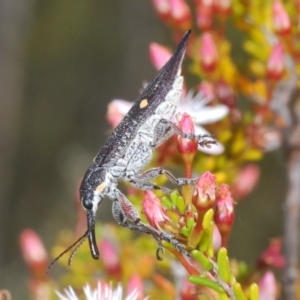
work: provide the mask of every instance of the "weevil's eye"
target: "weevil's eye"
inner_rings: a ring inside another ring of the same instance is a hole
[[[89,198],[83,198],[81,202],[82,205],[85,210],[91,210],[93,207],[93,203],[91,199]]]
[[[93,207],[93,193],[91,192],[86,192],[81,199],[81,204],[84,210],[91,210]]]

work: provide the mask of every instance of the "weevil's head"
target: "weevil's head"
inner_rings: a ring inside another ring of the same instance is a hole
[[[95,229],[96,213],[98,205],[101,199],[100,195],[95,196],[93,191],[91,190],[82,190],[80,191],[81,195],[81,204],[86,214],[87,218],[87,229],[86,236],[88,237],[91,254],[94,259],[98,259],[100,255],[97,246],[95,235]]]
[[[80,197],[81,205],[85,212],[87,216],[87,236],[89,241],[91,253],[94,259],[99,258],[99,252],[97,248],[95,237],[95,223],[97,210],[99,205],[101,201],[104,197],[109,189],[110,183],[107,179],[107,171],[103,168],[96,168],[91,166],[85,175],[80,188]]]

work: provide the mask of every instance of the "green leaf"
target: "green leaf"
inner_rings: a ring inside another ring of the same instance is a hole
[[[208,271],[212,270],[213,266],[212,262],[210,261],[209,260],[203,253],[198,250],[193,250],[191,253],[192,257],[198,261],[203,268],[207,271]]]
[[[259,300],[259,288],[257,284],[256,283],[252,283],[250,286],[249,291],[250,296],[250,300]]]
[[[185,203],[183,197],[179,195],[177,198],[176,205],[177,208],[180,214],[183,215],[185,213],[186,209]]]
[[[218,252],[217,259],[217,263],[219,271],[219,274],[222,280],[227,283],[230,283],[230,274],[229,261],[227,253],[227,249],[223,247],[221,247]]]
[[[178,190],[175,190],[170,193],[170,198],[172,202],[176,207],[177,205],[177,198],[179,197],[179,193]]]
[[[189,282],[199,285],[207,287],[212,289],[220,293],[224,292],[224,290],[220,285],[213,281],[205,277],[201,276],[196,276],[194,275],[189,277]]]
[[[209,210],[205,212],[203,219],[202,224],[203,229],[208,229],[210,225],[214,215],[214,211],[212,208],[210,209]]]
[[[236,298],[236,300],[247,300],[247,299],[242,289],[240,284],[239,283],[235,283],[233,286],[233,291]]]
[[[169,209],[173,209],[173,205],[171,201],[166,197],[165,196],[161,198],[161,202],[162,204],[165,208],[171,210]]]

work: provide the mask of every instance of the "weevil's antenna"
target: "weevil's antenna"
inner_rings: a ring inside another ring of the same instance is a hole
[[[68,261],[68,265],[70,266],[73,258],[75,254],[80,247],[86,239],[89,233],[88,231],[82,236],[81,240],[78,240],[78,243],[75,248],[72,252],[70,256]]]
[[[88,236],[89,240],[89,244],[91,253],[93,258],[95,259],[99,259],[100,255],[99,256],[99,251],[97,247],[95,235],[95,219],[94,215],[92,211],[87,211],[87,215],[88,227],[87,231],[77,240],[65,250],[51,262],[47,269],[46,273],[49,274],[49,273],[53,266],[60,258],[74,247],[75,247],[70,256],[68,261],[68,265],[70,266],[73,258],[78,249],[80,248],[83,243],[87,238]]]
[[[68,262],[68,265],[72,264],[71,263],[71,261],[75,253],[85,240],[89,234],[89,233],[88,229],[82,236],[71,245],[54,259],[50,264],[47,269],[46,273],[49,274],[53,266],[58,260],[75,246],[77,246],[76,247],[73,252],[72,252]]]

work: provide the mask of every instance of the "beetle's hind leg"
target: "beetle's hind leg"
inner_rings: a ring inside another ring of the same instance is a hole
[[[113,200],[112,213],[114,218],[119,225],[130,229],[136,231],[144,233],[150,234],[158,241],[157,259],[161,260],[159,253],[164,251],[161,242],[165,241],[171,244],[180,252],[188,256],[190,256],[189,252],[186,251],[184,246],[171,235],[166,232],[159,231],[156,229],[142,222],[138,213],[136,209],[126,197],[126,196],[116,189],[115,194],[116,198]]]
[[[144,172],[137,176],[129,176],[127,179],[128,182],[136,188],[140,190],[146,190],[144,191],[155,190],[161,190],[162,192],[166,194],[169,194],[173,191],[165,187],[157,185],[153,183],[148,181],[149,180],[157,177],[158,176],[151,177],[153,178],[148,179],[148,177],[143,177],[142,175],[146,172]]]
[[[164,169],[157,167],[159,168],[152,168],[141,173],[136,175],[132,176],[129,177],[129,182],[136,187],[143,190],[150,190],[146,187],[153,185],[154,187],[149,189],[152,190],[159,189],[163,191],[170,194],[171,190],[156,185],[148,181],[156,178],[162,175],[165,175],[170,181],[172,183],[179,186],[186,185],[194,185],[198,179],[199,178],[177,178],[170,172]],[[167,191],[164,190],[166,189]]]

